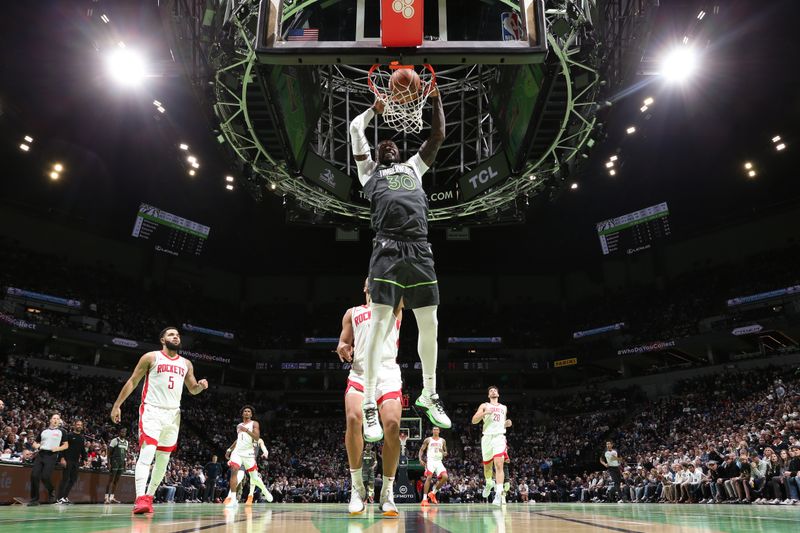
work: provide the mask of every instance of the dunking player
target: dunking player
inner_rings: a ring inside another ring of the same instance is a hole
[[[443,464],[443,460],[447,455],[447,451],[446,440],[439,437],[440,429],[434,425],[432,432],[432,436],[425,439],[419,451],[419,458],[420,462],[425,469],[424,474],[426,477],[421,505],[427,507],[429,499],[434,504],[438,504],[436,497],[436,493],[447,480],[448,476],[447,471]],[[429,491],[432,476],[437,476],[437,481],[433,488]]]
[[[362,473],[362,455],[364,447],[362,436],[362,400],[365,388],[364,365],[366,357],[366,339],[373,324],[373,314],[369,306],[370,302],[368,279],[363,289],[367,304],[348,309],[343,317],[342,326],[337,352],[341,361],[352,363],[345,392],[346,430],[345,438],[351,477],[351,497],[348,510],[353,515],[363,513],[366,507],[364,502],[367,496]],[[381,509],[384,516],[395,517],[399,515],[393,498],[393,485],[401,450],[399,432],[402,409],[402,382],[400,368],[396,361],[402,315],[402,301],[393,311],[393,323],[389,336],[379,348],[379,364],[376,387],[378,394],[377,402],[385,431],[383,451],[383,483],[380,498]]]
[[[166,327],[159,334],[162,350],[147,353],[141,357],[132,374],[123,387],[111,410],[111,418],[114,423],[119,423],[121,418],[121,405],[136,388],[141,379],[145,378],[139,412],[139,435],[140,451],[135,470],[136,499],[133,514],[152,513],[153,496],[164,477],[171,453],[176,447],[180,423],[180,402],[184,384],[193,396],[208,388],[207,379],[195,380],[192,363],[178,354],[180,347],[180,334],[176,327]],[[146,491],[147,480],[154,457],[156,462]]]
[[[422,187],[422,176],[434,162],[437,153],[445,137],[445,117],[438,91],[434,89],[429,96],[433,106],[432,131],[416,155],[401,163],[399,148],[390,140],[381,141],[376,148],[377,163],[371,159],[369,144],[365,136],[365,128],[372,118],[383,111],[383,104],[379,101],[351,122],[350,133],[359,179],[370,202],[371,224],[376,233],[369,271],[369,287],[372,298],[372,327],[364,348],[366,356],[364,363],[365,380],[363,405],[364,417],[364,440],[378,442],[383,434],[378,418],[375,392],[380,364],[381,348],[391,334],[394,320],[393,313],[402,299],[406,308],[414,310],[419,331],[418,348],[423,374],[423,391],[415,403],[424,410],[435,425],[448,429],[452,426],[436,391],[437,340],[439,295],[431,245],[427,242],[429,201]]]
[[[472,419],[472,424],[477,424],[483,421],[483,436],[481,441],[482,457],[486,484],[483,491],[483,497],[487,499],[493,487],[495,487],[495,497],[492,503],[499,506],[504,502],[504,461],[508,457],[505,433],[507,428],[511,426],[511,421],[507,419],[507,407],[499,403],[499,390],[496,386],[492,386],[488,388],[489,402],[481,404]],[[496,481],[492,479],[492,466],[494,466]]]
[[[240,481],[239,476],[243,479],[244,475],[240,469],[243,467],[249,473],[251,489],[245,505],[252,505],[255,487],[259,487],[268,501],[272,501],[272,497],[260,477],[255,457],[255,448],[260,438],[260,424],[252,419],[254,412],[254,408],[248,404],[241,409],[242,422],[237,425],[237,440],[226,450],[226,456],[229,460],[228,464],[231,469],[229,494],[223,502],[226,507],[234,507],[238,506],[237,488]]]

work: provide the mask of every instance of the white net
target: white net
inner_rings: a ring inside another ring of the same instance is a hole
[[[384,109],[381,116],[386,125],[399,132],[403,132],[412,134],[419,133],[423,127],[422,111],[432,90],[435,86],[435,74],[433,69],[429,64],[414,69],[420,77],[420,87],[418,92],[411,85],[390,87],[390,80],[393,73],[400,68],[413,68],[399,65],[394,63],[388,66],[374,65],[369,73],[369,81],[370,87],[377,99],[383,103]]]

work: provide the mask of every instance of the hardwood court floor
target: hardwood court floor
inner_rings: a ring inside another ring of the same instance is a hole
[[[599,532],[620,533],[701,532],[735,532],[784,533],[800,531],[800,506],[706,505],[560,504],[510,504],[501,509],[485,504],[442,505],[424,511],[417,505],[400,505],[400,518],[383,518],[375,506],[361,517],[350,517],[346,512],[346,505],[324,504],[258,504],[249,509],[241,505],[236,511],[227,511],[218,504],[164,504],[155,506],[155,514],[148,516],[130,516],[131,505],[90,505],[23,507],[0,507],[0,532],[70,533],[75,532],[178,533],[201,532],[362,533],[401,533],[405,532],[456,533]]]

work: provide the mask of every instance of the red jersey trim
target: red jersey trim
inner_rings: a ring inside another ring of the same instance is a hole
[[[160,353],[170,360],[173,361],[180,359],[180,354],[176,354],[175,358],[171,357],[162,350],[161,349]]]

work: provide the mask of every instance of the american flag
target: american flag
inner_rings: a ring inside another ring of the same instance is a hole
[[[287,41],[318,41],[319,33],[319,29],[302,28],[304,29],[292,29],[288,31],[287,37]]]

